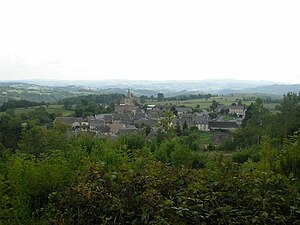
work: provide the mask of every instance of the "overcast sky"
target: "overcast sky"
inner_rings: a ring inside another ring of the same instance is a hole
[[[268,80],[295,83],[300,83],[300,1],[254,0],[249,1],[235,0],[176,1],[154,0],[149,1],[139,0],[104,1],[98,0],[75,1],[57,0],[19,0],[2,0],[0,4],[0,80],[17,79],[51,79],[82,80],[118,79],[165,80],[222,79],[226,78],[248,80]]]

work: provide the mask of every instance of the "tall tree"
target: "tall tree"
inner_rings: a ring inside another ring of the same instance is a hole
[[[158,93],[157,98],[158,103],[159,102],[164,101],[164,94],[162,93]]]
[[[267,108],[264,107],[262,99],[258,98],[257,98],[255,102],[253,103],[247,108],[245,118],[242,123],[242,128],[236,135],[238,141],[242,146],[246,146],[254,144],[260,144],[261,138],[264,133],[265,133],[266,129],[270,124],[272,121],[273,116],[272,115]]]
[[[278,128],[282,130],[282,135],[285,137],[292,134],[299,129],[300,125],[300,96],[298,96],[294,93],[286,93],[288,94],[284,96],[283,100],[280,106],[280,110],[279,121],[281,126]]]

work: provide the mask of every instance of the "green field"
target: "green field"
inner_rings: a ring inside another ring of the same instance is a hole
[[[265,107],[272,111],[275,110],[276,105],[281,105],[278,103],[265,103],[264,106]]]
[[[37,106],[25,108],[21,108],[15,109],[15,113],[18,114],[31,112],[40,107],[45,107],[47,112],[50,113],[54,113],[58,115],[66,116],[70,116],[74,114],[75,113],[71,110],[64,110],[62,105],[52,105],[46,106],[46,105],[44,106]]]
[[[237,103],[237,99],[239,99],[238,97],[226,96],[220,96],[216,97],[212,97],[207,99],[194,99],[179,101],[171,101],[155,102],[156,105],[171,105],[178,106],[183,105],[187,107],[197,108],[202,109],[208,109],[214,100],[215,100],[220,104],[227,106],[231,105],[233,103]],[[254,101],[243,101],[243,104],[249,105]],[[148,104],[154,104],[150,102],[149,102]],[[196,106],[200,105],[199,106],[199,107]]]
[[[197,139],[197,143],[204,148],[205,146],[206,145],[210,143],[210,140],[213,135],[212,133],[206,132],[201,132],[200,136]]]
[[[213,97],[206,99],[195,99],[176,101],[171,101],[167,100],[162,102],[149,102],[146,104],[154,104],[160,106],[170,105],[171,106],[182,106],[194,108],[205,109],[209,109],[213,101],[214,100],[215,100],[220,104],[227,106],[233,105],[231,104],[233,103],[237,103],[237,100],[241,98],[234,96],[219,96],[217,97]],[[276,105],[278,105],[278,103],[265,103],[264,106],[270,110],[274,110]],[[255,101],[243,101],[241,102],[247,106],[248,106]]]

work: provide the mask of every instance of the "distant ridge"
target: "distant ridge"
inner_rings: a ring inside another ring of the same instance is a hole
[[[226,89],[218,91],[217,94],[224,94],[243,93],[249,93],[247,94],[253,93],[251,94],[257,93],[266,94],[279,95],[283,95],[289,92],[293,92],[298,94],[300,91],[300,84],[292,84],[288,85],[278,84],[275,84],[271,85],[266,85],[253,88],[247,88],[238,90]]]
[[[165,80],[161,81],[143,80],[25,80],[15,81],[18,82],[29,83],[33,84],[49,86],[65,86],[70,85],[83,86],[87,86],[94,87],[102,89],[115,88],[122,88],[145,89],[159,91],[176,92],[185,90],[190,91],[201,91],[206,92],[229,89],[236,90],[248,88],[252,88],[265,85],[282,84],[277,82],[269,81],[256,81],[242,80],[224,79],[220,80],[210,79],[203,80]]]

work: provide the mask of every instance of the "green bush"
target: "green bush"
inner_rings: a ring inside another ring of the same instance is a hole
[[[259,161],[260,156],[259,155],[259,149],[256,147],[252,147],[241,150],[233,152],[232,154],[232,158],[233,162],[243,163],[249,160],[249,159],[255,162]]]
[[[216,180],[215,171],[209,170],[192,170],[184,168],[175,169],[171,166],[150,159],[138,170],[133,170],[122,166],[114,170],[107,170],[103,167],[92,164],[86,172],[80,175],[76,184],[67,190],[52,197],[52,203],[51,208],[60,213],[51,218],[58,224],[62,223],[69,224],[154,224],[158,223],[169,224],[291,224],[299,222],[299,215],[300,197],[297,189],[289,178],[267,171],[257,169],[257,163],[249,162],[243,165],[232,163],[225,163],[220,166],[220,179]]]
[[[294,136],[292,136],[288,141],[287,139],[286,144],[283,149],[280,156],[280,171],[288,176],[291,175],[289,174],[294,175],[298,178],[300,178],[300,132],[296,132]]]
[[[186,146],[182,144],[177,144],[175,147],[174,151],[171,153],[170,157],[170,161],[172,165],[178,168],[178,167],[182,166],[191,167],[194,159],[194,153]]]
[[[160,146],[155,150],[154,154],[156,158],[165,163],[166,163],[170,162],[170,158],[173,151],[175,150],[176,146],[180,144],[178,141],[174,140],[167,140],[160,144]]]
[[[12,157],[10,165],[8,169],[8,179],[14,194],[12,197],[13,200],[14,216],[16,222],[22,224],[31,224],[31,219],[36,217],[38,218],[42,212],[41,211],[47,204],[48,200],[48,196],[50,193],[60,191],[69,184],[72,178],[71,173],[68,169],[66,160],[62,157],[62,153],[58,151],[52,152],[50,156],[42,155],[38,158],[32,155],[24,154],[17,154]]]

